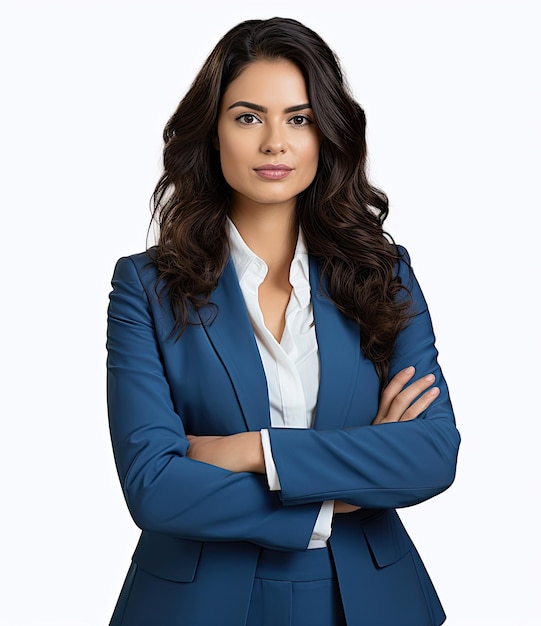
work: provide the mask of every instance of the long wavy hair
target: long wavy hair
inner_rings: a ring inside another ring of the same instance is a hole
[[[397,335],[406,326],[409,316],[409,299],[397,296],[405,289],[396,275],[396,264],[400,257],[392,240],[382,228],[388,213],[388,200],[385,194],[370,184],[367,178],[366,118],[363,110],[351,95],[338,60],[333,52],[318,34],[297,21],[283,17],[266,20],[249,20],[236,25],[221,39],[209,56],[164,129],[164,170],[152,195],[153,219],[159,228],[159,238],[152,255],[157,266],[159,283],[167,289],[176,322],[175,332],[179,337],[191,321],[190,310],[207,306],[228,259],[229,249],[226,225],[230,207],[230,189],[222,174],[218,153],[214,146],[220,102],[226,88],[251,63],[258,60],[289,60],[300,69],[305,79],[310,100],[322,137],[317,174],[311,185],[297,197],[298,220],[310,253],[318,260],[326,292],[341,312],[361,325],[361,350],[375,364],[382,386],[387,381],[390,358]]]

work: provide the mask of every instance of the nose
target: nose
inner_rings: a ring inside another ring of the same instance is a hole
[[[266,130],[261,146],[261,151],[267,154],[279,154],[285,152],[287,149],[287,142],[285,134],[285,130],[281,124],[268,124]]]

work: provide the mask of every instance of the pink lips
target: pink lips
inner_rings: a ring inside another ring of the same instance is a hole
[[[255,173],[262,178],[269,180],[279,180],[284,178],[288,176],[293,169],[283,164],[265,164],[254,169]]]

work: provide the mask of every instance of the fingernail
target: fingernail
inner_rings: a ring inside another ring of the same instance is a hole
[[[428,393],[432,396],[436,396],[439,395],[440,391],[438,387],[433,387],[435,388],[430,389]]]
[[[414,372],[415,370],[414,366],[407,366],[409,367],[405,368],[404,373],[405,373],[409,374]]]
[[[427,382],[431,382],[435,380],[435,376],[432,374],[430,374],[426,376],[425,375],[424,380]]]

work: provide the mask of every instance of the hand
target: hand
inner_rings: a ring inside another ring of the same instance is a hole
[[[411,380],[415,373],[415,368],[411,365],[395,375],[383,391],[378,412],[372,424],[375,425],[400,421],[408,421],[414,419],[431,404],[440,393],[439,388],[434,387],[422,395],[414,403],[414,400],[434,383],[435,378],[432,373],[416,381],[404,389],[405,385]]]
[[[334,504],[334,514],[338,514],[349,513],[359,510],[361,508],[358,506],[349,504],[335,499]]]
[[[189,458],[210,464],[234,472],[244,472],[265,473],[265,467],[260,432],[245,432],[227,436],[198,436],[188,435],[187,438],[190,444],[187,454]]]

